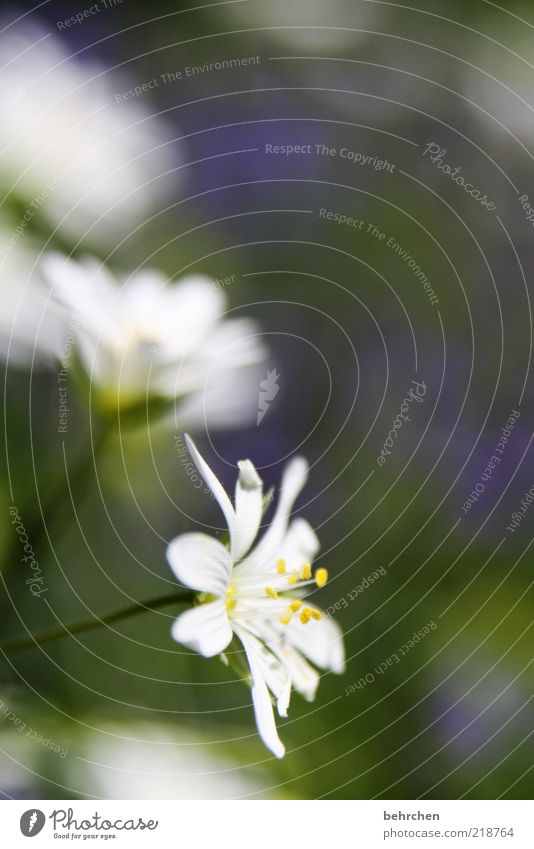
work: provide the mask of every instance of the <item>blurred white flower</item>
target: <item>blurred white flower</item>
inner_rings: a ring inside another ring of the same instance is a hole
[[[240,461],[235,496],[235,508],[219,481],[199,453],[191,439],[186,436],[188,447],[200,473],[216,499],[225,517],[229,531],[229,550],[219,541],[201,533],[186,533],[173,540],[167,550],[168,562],[180,583],[199,592],[198,605],[182,614],[174,623],[172,633],[174,639],[208,658],[223,653],[236,634],[244,647],[250,668],[253,702],[258,730],[265,745],[280,759],[286,752],[278,736],[269,690],[276,697],[279,716],[286,716],[292,687],[309,701],[314,699],[320,676],[307,660],[320,668],[341,673],[344,668],[344,647],[340,627],[314,606],[306,606],[301,599],[303,587],[324,586],[328,577],[325,568],[318,569],[313,577],[310,563],[320,547],[317,538],[308,522],[299,518],[289,521],[292,507],[307,479],[308,465],[303,458],[295,458],[286,467],[282,480],[278,505],[271,524],[255,547],[250,550],[258,534],[263,510],[263,484],[250,460]]]
[[[176,408],[181,424],[205,421],[208,426],[243,422],[245,418],[255,416],[259,375],[256,371],[267,353],[258,338],[259,330],[254,321],[244,318],[225,319],[225,295],[206,277],[194,274],[173,285],[159,270],[141,270],[119,281],[98,261],[88,258],[78,262],[53,253],[43,258],[42,271],[60,315],[77,318],[76,347],[78,360],[91,383],[93,400],[101,409],[125,411],[140,407],[144,412],[147,400],[161,399],[167,406],[176,400],[180,402]]]
[[[71,56],[59,39],[36,26],[6,27],[0,35],[2,70],[0,77],[0,169],[1,195],[15,196],[29,215],[43,217],[54,227],[60,224],[62,232],[80,238],[95,223],[95,228],[88,236],[91,240],[110,238],[118,231],[125,234],[151,211],[162,189],[163,181],[156,179],[174,166],[161,129],[138,103],[118,103],[101,67]]]
[[[139,799],[177,799],[181,800],[236,799],[261,791],[263,787],[259,775],[250,767],[245,768],[231,756],[224,745],[215,746],[205,736],[201,736],[190,727],[182,728],[174,726],[171,732],[167,727],[149,723],[130,726],[105,726],[101,733],[84,736],[83,756],[81,760],[73,758],[69,764],[69,785],[93,797],[97,794],[104,798]],[[216,740],[220,729],[211,732]],[[243,729],[235,729],[234,734],[243,734]]]

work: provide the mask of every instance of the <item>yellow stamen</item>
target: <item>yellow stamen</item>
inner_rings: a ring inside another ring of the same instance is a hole
[[[320,621],[323,617],[321,611],[320,611],[316,609],[312,609],[311,611],[311,615],[315,620]]]
[[[306,624],[310,621],[311,617],[311,610],[308,608],[304,608],[304,609],[300,615],[300,620],[302,624]]]
[[[265,592],[267,596],[274,600],[278,599],[278,593],[272,587],[268,586],[265,588]]]
[[[288,578],[288,583],[292,585],[296,584],[298,580],[299,576],[298,572],[294,571]]]
[[[292,614],[291,610],[286,610],[279,618],[280,623],[286,625],[291,621],[292,615]]]
[[[328,580],[328,573],[327,569],[323,568],[318,568],[315,573],[315,580],[317,587],[321,588],[324,587]]]
[[[301,568],[299,576],[301,580],[307,580],[311,578],[312,572],[311,568],[311,564],[307,563],[306,563]]]
[[[227,611],[231,611],[236,607],[237,603],[237,599],[230,599],[226,601],[226,607]]]
[[[235,587],[233,586],[229,586],[226,592],[227,592],[227,595],[235,595],[237,591]]]
[[[302,606],[302,601],[298,600],[296,600],[292,602],[291,601],[290,608],[293,612],[297,612]]]
[[[281,558],[277,562],[277,570],[278,574],[284,574],[286,571],[286,564],[285,560]]]

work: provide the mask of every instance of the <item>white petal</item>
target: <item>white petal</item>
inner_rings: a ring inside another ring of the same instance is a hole
[[[231,542],[236,532],[236,518],[233,506],[224,488],[200,454],[193,441],[188,434],[185,434],[185,440],[191,456],[199,472],[215,497],[226,519],[230,535]]]
[[[259,364],[241,368],[238,374],[230,369],[219,374],[204,369],[200,383],[200,388],[194,387],[194,391],[181,401],[177,409],[178,426],[182,430],[204,428],[208,430],[217,428],[244,427],[257,421],[258,387],[263,375]],[[171,376],[163,388],[163,394],[182,395],[182,368],[180,374]]]
[[[37,255],[20,247],[10,254],[5,248],[0,248],[0,268],[2,276],[2,287],[0,307],[0,355],[12,364],[26,366],[31,363],[33,367],[52,363],[55,356],[61,356],[64,345],[63,338],[66,334],[64,325],[65,317],[58,314],[47,301],[48,293],[42,282],[34,272]],[[7,243],[10,233],[0,226],[0,241]]]
[[[291,676],[288,673],[286,676],[284,685],[282,691],[281,691],[277,701],[277,706],[278,712],[281,717],[287,717],[287,711],[289,706],[292,682]]]
[[[203,346],[198,352],[198,357],[206,363],[210,362],[219,379],[226,371],[230,371],[263,361],[267,355],[267,349],[261,339],[261,331],[259,325],[253,320],[246,318],[239,318],[235,319],[227,319],[212,329]]]
[[[301,567],[306,563],[312,563],[320,548],[320,543],[315,533],[309,523],[305,520],[301,518],[296,518],[291,523],[284,539],[276,556],[276,560],[280,559],[284,559],[288,572]]]
[[[80,262],[67,258],[57,252],[50,252],[43,257],[40,268],[44,278],[51,289],[53,299],[69,312],[74,312],[81,325],[98,337],[105,333],[111,336],[114,330],[119,332],[114,323],[114,309],[119,291],[116,281],[103,265],[94,259],[87,257]]]
[[[160,325],[165,344],[162,354],[166,361],[180,364],[180,372],[194,366],[197,359],[204,363],[200,380],[200,385],[206,378],[205,352],[206,346],[212,344],[212,337],[217,334],[222,321],[225,300],[223,294],[216,290],[209,278],[200,276],[186,278],[177,284],[160,285],[152,300],[151,304],[147,304],[146,311],[153,321]],[[142,286],[138,285],[138,273],[131,281],[139,291],[139,297],[135,291],[137,305],[143,307],[142,301],[149,293],[152,283],[153,272],[144,272],[141,280]]]
[[[217,600],[212,602],[200,605],[185,612],[176,619],[171,630],[172,637],[178,642],[188,647],[206,657],[212,657],[223,652],[232,639],[232,630],[230,626],[224,601]]]
[[[170,284],[164,291],[169,309],[176,318],[180,332],[175,342],[181,352],[186,352],[194,350],[201,338],[207,334],[206,345],[211,343],[211,335],[217,333],[220,326],[219,321],[223,316],[226,300],[224,294],[215,287],[209,277],[201,275],[188,275],[177,283]]]
[[[229,583],[232,566],[232,562],[228,551],[218,540],[201,533],[188,533],[175,538],[169,545],[166,553],[168,562],[178,580],[186,586],[199,591],[221,596],[225,595]]]
[[[249,549],[256,537],[260,525],[262,514],[263,490],[263,483],[251,461],[245,460],[238,463],[239,473],[236,485],[235,500],[236,530],[232,541],[232,556],[234,561],[241,559]]]
[[[287,665],[279,659],[277,652],[271,649],[270,639],[279,640],[269,627],[258,623],[247,622],[246,628],[243,626],[239,626],[240,631],[246,631],[245,637],[254,648],[256,656],[260,665],[261,673],[269,689],[277,700],[277,709],[280,716],[286,717],[290,699],[291,685],[291,677]]]
[[[285,753],[285,748],[278,736],[275,722],[273,709],[267,685],[263,676],[261,658],[257,648],[257,641],[242,628],[234,628],[245,649],[250,667],[253,682],[252,695],[256,722],[259,734],[266,747],[278,758],[282,758]]]
[[[213,327],[197,323],[197,339],[195,345],[190,345],[187,350],[175,349],[176,345],[169,346],[169,365],[174,366],[178,354],[180,361],[176,379],[178,383],[189,391],[198,390],[207,395],[212,394],[219,383],[230,378],[235,381],[238,370],[240,378],[252,366],[257,366],[266,358],[267,350],[258,339],[259,331],[255,323],[245,320],[228,320],[220,321]],[[230,331],[233,325],[237,324],[249,333],[249,338],[233,340],[234,333]],[[255,388],[255,398],[257,407],[259,382],[261,378],[259,373]],[[180,337],[181,331],[178,326],[175,332]]]
[[[294,617],[287,626],[283,626],[287,640],[314,664],[322,669],[331,670],[341,675],[345,668],[345,656],[342,632],[338,625],[329,617],[324,615],[320,621],[313,620],[304,626],[298,617]]]
[[[145,310],[151,311],[155,301],[159,296],[168,292],[168,277],[159,270],[151,268],[142,268],[123,280],[131,305],[136,307],[140,314]]]
[[[308,473],[308,463],[304,458],[296,457],[287,465],[283,475],[277,508],[270,526],[258,544],[242,565],[242,571],[254,570],[264,568],[268,568],[276,554],[286,534],[290,515],[294,502],[307,481]]]

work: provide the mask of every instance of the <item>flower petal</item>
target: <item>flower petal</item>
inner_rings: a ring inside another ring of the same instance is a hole
[[[287,673],[285,677],[284,684],[277,701],[277,708],[279,716],[283,717],[287,717],[287,713],[290,701],[292,682],[291,676]]]
[[[236,526],[234,535],[231,541],[232,546],[231,553],[234,561],[241,559],[249,549],[257,535],[262,516],[263,490],[263,483],[250,459],[238,462],[239,474],[236,485],[235,503]]]
[[[230,626],[224,601],[218,600],[202,604],[187,611],[178,617],[173,624],[171,631],[173,639],[206,657],[212,657],[223,652],[232,639],[232,630]]]
[[[295,689],[306,701],[311,702],[315,699],[316,692],[319,684],[320,677],[316,670],[302,657],[298,651],[286,646],[284,650],[284,660],[290,670],[292,683]]]
[[[31,250],[21,249],[12,253],[1,250],[3,280],[10,284],[3,283],[0,317],[0,353],[3,359],[9,359],[9,364],[37,367],[50,364],[58,356],[62,354],[65,344],[65,334],[64,319],[47,301],[47,291],[37,274],[32,272],[37,260]],[[7,231],[1,226],[0,231],[1,242],[7,237]],[[257,389],[255,409],[257,408]]]
[[[167,330],[169,354],[174,358],[202,357],[205,345],[211,343],[211,337],[218,332],[225,305],[225,296],[213,286],[210,278],[200,275],[184,277],[179,283],[160,286],[149,309]],[[138,272],[131,280],[137,284],[140,273]]]
[[[258,544],[244,562],[242,571],[254,570],[269,567],[286,534],[290,515],[295,501],[307,481],[309,467],[307,461],[301,457],[296,457],[287,465],[283,475],[277,508],[271,524]]]
[[[186,586],[199,591],[213,594],[217,596],[224,596],[229,583],[232,566],[231,558],[228,551],[218,540],[201,533],[188,533],[175,538],[169,545],[166,553],[168,562],[178,580]]]
[[[115,322],[115,313],[119,290],[115,280],[106,267],[93,258],[86,257],[81,261],[70,259],[56,252],[49,252],[43,257],[40,267],[42,275],[52,292],[52,301],[60,304],[66,310],[74,313],[82,326],[97,338],[116,335],[119,329]]]
[[[209,365],[216,375],[217,380],[222,378],[227,371],[232,372],[263,361],[267,355],[267,349],[261,339],[261,333],[259,325],[253,320],[247,318],[231,319],[226,319],[206,329],[202,346],[195,350],[191,365],[202,365],[204,369]],[[256,408],[258,398],[256,393]]]
[[[276,727],[273,709],[267,685],[262,672],[262,661],[257,645],[258,641],[243,629],[234,626],[235,630],[245,649],[250,667],[253,683],[252,696],[256,722],[260,737],[269,750],[278,758],[282,758],[285,753],[285,748],[279,738]]]
[[[291,685],[291,676],[287,666],[280,658],[271,644],[273,633],[268,625],[247,623],[246,627],[241,630],[246,630],[248,639],[253,643],[256,649],[256,655],[261,668],[261,673],[269,689],[277,700],[277,708],[279,716],[286,717],[290,699]],[[275,636],[275,641],[279,639]]]
[[[231,541],[236,533],[236,518],[233,506],[224,488],[201,455],[189,435],[185,433],[185,440],[191,456],[199,472],[216,499],[226,519],[230,535]]]
[[[323,614],[323,618],[319,621],[313,620],[304,626],[298,617],[294,617],[288,625],[282,626],[284,635],[291,644],[314,664],[321,669],[331,670],[341,675],[345,668],[345,656],[342,632],[338,625],[329,617]]]

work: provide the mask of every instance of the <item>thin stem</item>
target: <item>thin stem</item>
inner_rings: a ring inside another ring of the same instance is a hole
[[[132,605],[99,617],[95,617],[76,623],[46,630],[29,637],[20,638],[0,644],[0,649],[4,652],[18,651],[65,637],[94,630],[102,626],[117,622],[143,612],[157,609],[175,603],[189,604],[194,601],[196,593],[192,591],[180,591],[169,595],[156,598],[143,602],[139,602]]]

